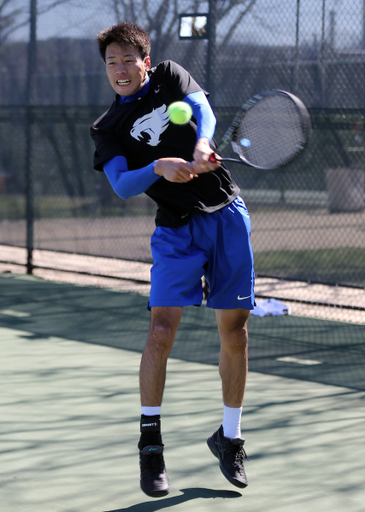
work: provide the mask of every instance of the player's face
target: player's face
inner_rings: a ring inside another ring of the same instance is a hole
[[[138,50],[133,46],[124,47],[114,42],[107,46],[105,58],[106,62],[106,71],[111,85],[117,94],[124,96],[129,96],[134,94],[140,90],[146,82],[147,78],[147,72],[150,68],[150,57],[142,58]]]

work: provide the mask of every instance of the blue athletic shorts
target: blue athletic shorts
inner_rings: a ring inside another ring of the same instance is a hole
[[[203,298],[201,278],[204,274],[210,289],[206,306],[215,309],[241,309],[252,310],[254,306],[254,279],[253,256],[250,240],[251,223],[248,211],[242,199],[238,196],[233,203],[211,214],[201,214],[192,216],[188,224],[178,228],[169,228],[158,226],[151,238],[153,261],[151,272],[151,287],[149,307],[201,305]]]

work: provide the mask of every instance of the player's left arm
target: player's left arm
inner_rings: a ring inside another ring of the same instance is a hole
[[[194,150],[193,156],[194,160],[193,165],[194,171],[199,174],[200,173],[208,172],[217,168],[219,165],[209,163],[209,158],[212,152],[210,145],[210,143],[214,135],[216,124],[216,119],[211,107],[203,90],[188,94],[184,99],[192,108],[194,117],[197,123],[197,141]]]

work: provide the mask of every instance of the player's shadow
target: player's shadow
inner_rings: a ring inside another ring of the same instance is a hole
[[[185,502],[200,498],[213,499],[218,498],[225,499],[229,499],[241,497],[243,495],[239,492],[228,490],[215,490],[204,488],[189,488],[185,489],[181,489],[182,495],[169,497],[168,498],[145,502],[130,506],[130,507],[106,511],[104,512],[155,512],[175,506]]]

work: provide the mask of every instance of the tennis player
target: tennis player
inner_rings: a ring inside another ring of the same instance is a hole
[[[254,281],[253,258],[250,242],[251,223],[247,209],[239,194],[239,189],[226,167],[207,162],[215,146],[213,138],[216,121],[206,94],[188,72],[175,62],[167,60],[151,68],[149,35],[132,23],[120,23],[102,31],[97,39],[110,83],[116,94],[111,107],[91,126],[91,135],[95,143],[94,168],[106,174],[115,192],[123,199],[145,193],[157,203],[156,228],[151,238],[153,261],[151,272],[151,289],[148,307],[151,312],[150,327],[140,366],[141,430],[139,449],[142,491],[153,498],[168,494],[170,486],[164,463],[160,416],[166,375],[166,365],[185,306],[202,304],[203,297],[201,279],[204,274],[210,289],[206,306],[215,309],[221,344],[219,367],[223,393],[223,419],[221,427],[207,439],[208,447],[218,459],[222,473],[235,486],[243,488],[248,484],[243,462],[246,457],[241,436],[241,416],[247,369],[247,321],[254,304]],[[168,120],[167,107],[173,102],[183,100],[192,106],[193,117],[187,125],[175,125]]]

